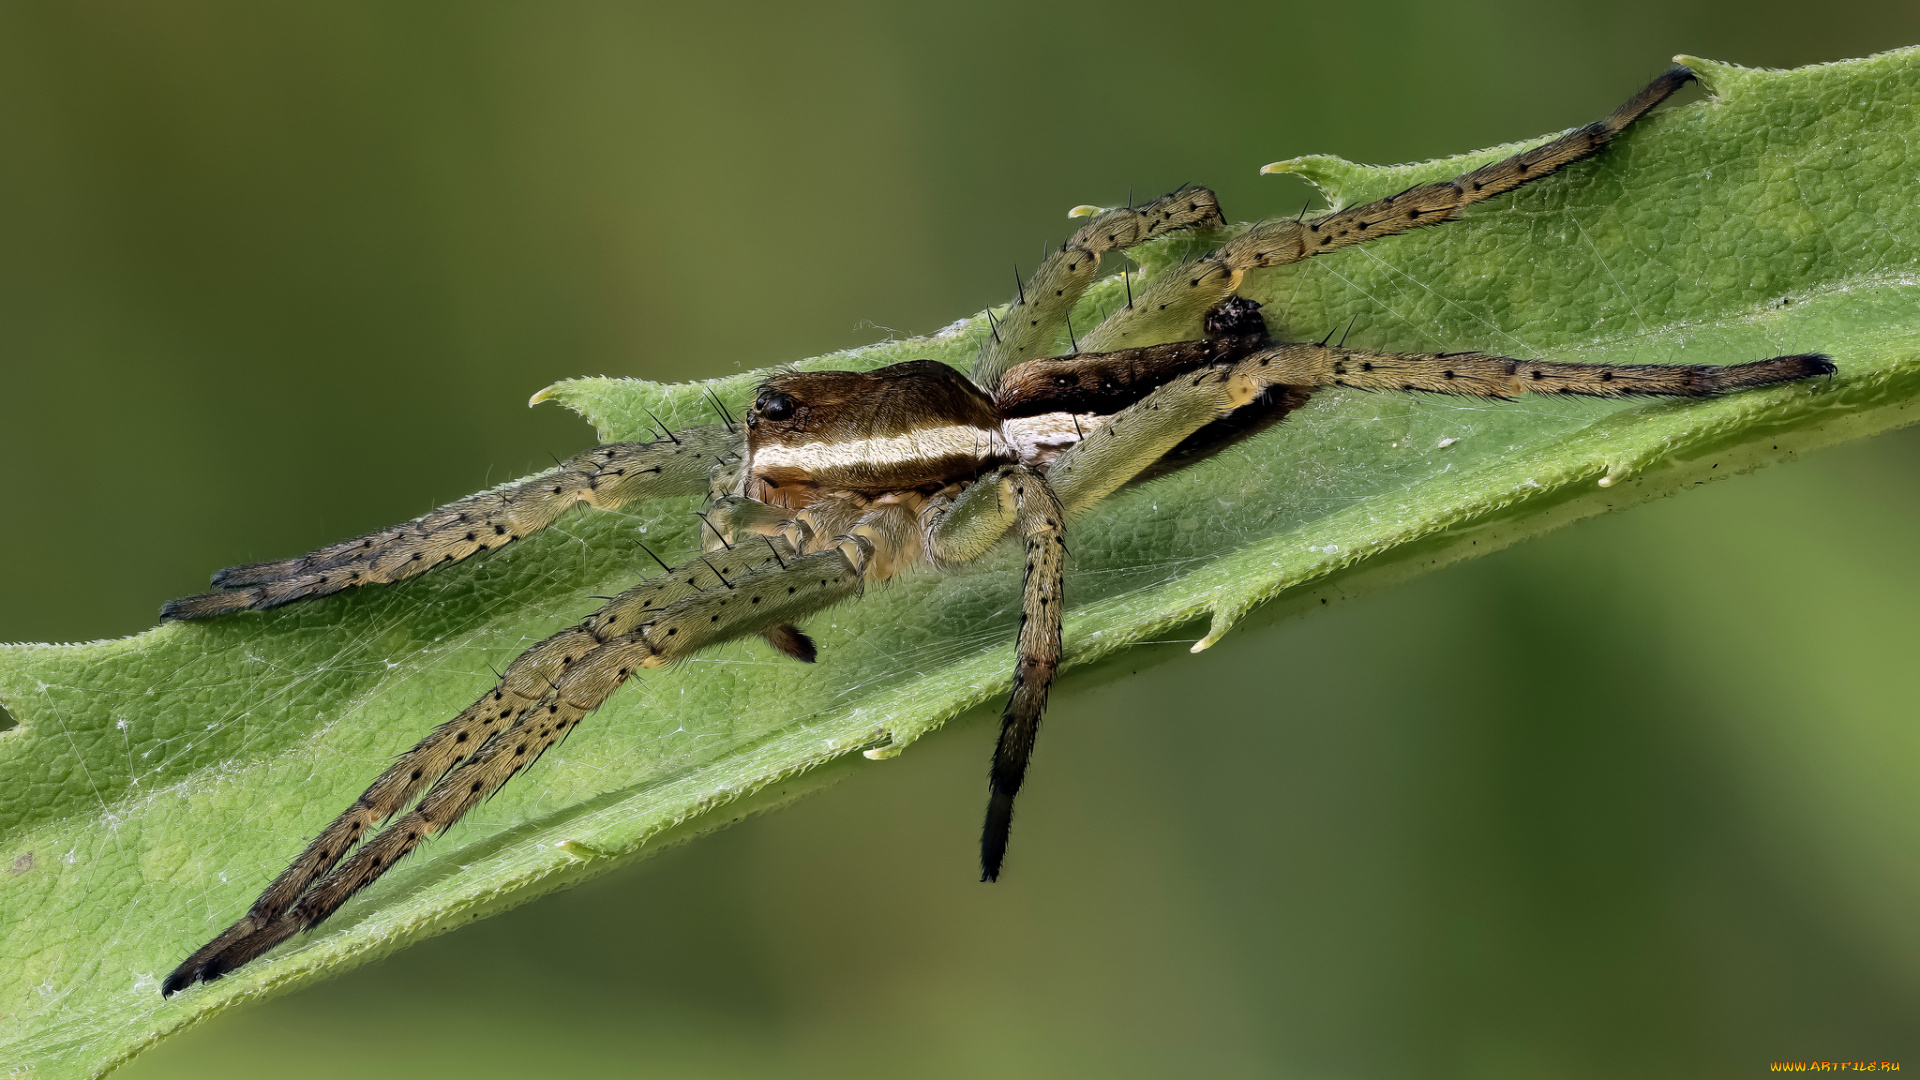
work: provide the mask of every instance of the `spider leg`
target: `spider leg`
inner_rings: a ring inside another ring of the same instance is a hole
[[[711,555],[635,585],[581,622],[519,654],[492,689],[395,760],[339,818],[333,820],[253,904],[245,916],[183,962],[160,989],[170,994],[207,975],[208,965],[231,946],[274,924],[327,872],[333,870],[370,829],[410,804],[417,796],[548,700],[577,660],[651,623],[682,601],[706,594],[728,594],[746,577],[799,565],[800,556],[784,538],[767,538],[761,543]]]
[[[1206,188],[1184,187],[1144,207],[1109,210],[1097,215],[1047,258],[1018,292],[986,341],[972,377],[980,385],[991,390],[1007,368],[1023,360],[1051,354],[1077,300],[1096,279],[1102,256],[1184,228],[1225,226],[1215,194]]]
[[[744,542],[752,542],[752,537],[779,535],[782,526],[795,515],[792,510],[741,496],[728,495],[712,499],[701,513],[713,528],[703,534],[703,550],[710,551],[726,549]]]
[[[928,548],[940,562],[958,562],[980,557],[1010,530],[1021,537],[1025,547],[1021,622],[1017,640],[1015,672],[989,774],[989,801],[981,837],[982,881],[997,881],[1008,845],[1014,801],[1022,785],[1052,682],[1062,655],[1061,613],[1066,550],[1065,513],[1044,475],[1026,466],[1008,466],[964,491],[950,503],[936,509],[928,522]]]
[[[1831,374],[1836,366],[1823,354],[1796,354],[1736,365],[1611,365],[1522,360],[1482,353],[1391,353],[1333,347],[1315,343],[1277,343],[1233,361],[1179,376],[1124,410],[1057,459],[1046,474],[1069,517],[1079,514],[1153,467],[1197,431],[1267,397],[1275,408],[1295,408],[1314,387],[1338,386],[1372,390],[1416,391],[1504,400],[1529,392],[1601,397],[1656,396],[1699,398]]]
[[[715,494],[701,515],[710,527],[703,534],[703,549],[707,551],[726,550],[743,543],[753,545],[768,543],[768,538],[781,534],[781,528],[792,516],[792,511],[740,496]],[[770,646],[783,654],[806,663],[814,663],[817,657],[817,649],[811,638],[795,626],[784,624],[764,630],[761,635]],[[713,487],[716,492],[732,490],[732,480],[717,476]],[[799,540],[797,531],[789,540]],[[737,468],[732,478],[737,481]]]
[[[174,600],[161,609],[163,619],[202,619],[247,609],[265,609],[362,585],[400,581],[478,553],[496,549],[548,525],[578,504],[610,509],[638,499],[707,492],[713,475],[727,472],[740,456],[743,437],[723,426],[685,430],[653,443],[610,443],[578,455],[556,469],[503,488],[470,496],[403,524],[286,560],[228,568],[213,575],[212,583],[223,590]]]
[[[1235,291],[1248,270],[1289,264],[1344,247],[1453,220],[1463,209],[1554,173],[1603,149],[1622,131],[1696,77],[1688,68],[1676,64],[1603,120],[1586,125],[1556,139],[1446,181],[1415,186],[1390,197],[1313,218],[1281,218],[1257,224],[1212,253],[1158,276],[1130,307],[1115,313],[1081,340],[1087,351],[1113,350],[1141,343],[1195,337],[1203,314]]]
[[[494,687],[395,761],[345,812],[328,825],[263,893],[241,919],[182,963],[161,986],[165,995],[233,969],[296,931],[319,921],[390,865],[403,825],[391,826],[343,867],[335,869],[369,830],[408,805],[423,791],[436,784],[410,822],[424,810],[426,825],[410,827],[423,835],[443,828],[472,805],[468,800],[449,816],[448,773],[468,784],[484,775],[485,794],[506,782],[496,766],[467,775],[484,754],[497,763],[501,738],[531,739],[542,751],[612,692],[634,667],[649,667],[685,657],[690,650],[747,633],[780,628],[790,617],[834,603],[859,583],[843,581],[850,563],[839,548],[803,557],[784,538],[771,538],[701,558],[628,589],[581,622],[535,645],[510,664]],[[603,678],[610,657],[637,657],[610,683]],[[575,674],[593,657],[597,677]],[[866,541],[849,542],[857,554]]]
[[[1398,353],[1340,348],[1311,343],[1281,343],[1244,358],[1231,369],[1234,379],[1248,386],[1340,386],[1371,390],[1412,391],[1507,400],[1527,392],[1610,398],[1640,396],[1707,398],[1738,390],[1800,380],[1833,373],[1835,365],[1823,354],[1795,354],[1735,365],[1612,365],[1523,360],[1477,352],[1443,353]]]

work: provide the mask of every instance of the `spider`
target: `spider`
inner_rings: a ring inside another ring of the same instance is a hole
[[[269,885],[243,917],[181,963],[161,985],[163,995],[218,978],[327,918],[349,898],[535,762],[638,672],[683,660],[714,644],[756,633],[780,653],[811,664],[817,648],[795,623],[914,567],[948,568],[980,558],[1011,535],[1026,549],[1016,666],[992,760],[981,844],[982,881],[996,881],[1003,867],[1015,805],[1059,660],[1068,522],[1119,489],[1186,467],[1278,423],[1323,387],[1424,392],[1504,400],[1526,393],[1702,397],[1833,373],[1833,362],[1812,352],[1729,366],[1575,364],[1515,359],[1484,353],[1389,353],[1270,338],[1259,304],[1234,295],[1246,273],[1450,220],[1464,209],[1590,157],[1694,77],[1676,65],[1603,120],[1466,174],[1346,210],[1259,223],[1213,251],[1163,274],[1062,356],[1047,356],[1077,299],[1096,280],[1102,256],[1177,231],[1226,225],[1212,191],[1186,186],[1145,206],[1099,211],[1037,269],[994,323],[971,375],[928,359],[867,371],[782,372],[764,380],[741,425],[720,409],[721,423],[593,449],[516,486],[469,497],[398,526],[286,560],[230,568],[213,575],[216,591],[167,603],[164,619],[204,619],[398,581],[513,543],[580,504],[611,510],[643,499],[706,494],[702,553],[619,594],[584,620],[529,648],[471,705],[402,754]]]

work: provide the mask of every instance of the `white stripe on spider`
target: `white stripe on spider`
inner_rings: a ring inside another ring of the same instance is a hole
[[[998,459],[1013,460],[1014,452],[1001,432],[965,424],[925,428],[899,435],[816,442],[793,446],[767,446],[755,449],[752,465],[755,470],[781,468],[814,473],[836,468],[891,465],[969,456],[982,460]]]

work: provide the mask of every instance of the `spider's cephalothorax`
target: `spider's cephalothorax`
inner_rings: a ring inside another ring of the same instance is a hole
[[[766,381],[747,416],[746,496],[780,508],[801,510],[840,491],[874,496],[911,492],[929,495],[1018,459],[1005,438],[993,400],[958,371],[935,361],[914,361],[864,373],[837,371],[785,374]]]
[[[1051,357],[1075,302],[1097,277],[1101,256],[1180,229],[1224,225],[1211,191],[1186,187],[1148,205],[1101,212],[1049,257],[1003,310],[969,375],[927,360],[866,372],[784,372],[762,383],[741,430],[729,421],[647,442],[604,444],[517,486],[470,497],[395,528],[281,561],[233,568],[214,575],[217,591],[168,603],[165,618],[196,619],[271,607],[367,584],[395,582],[516,540],[582,503],[606,509],[657,496],[707,496],[708,550],[668,573],[643,581],[519,656],[475,701],[404,754],[308,846],[235,923],[183,962],[161,985],[166,994],[221,976],[323,919],[428,837],[444,830],[534,761],[640,670],[674,662],[719,642],[757,633],[786,655],[811,662],[815,646],[794,624],[910,566],[942,568],[975,560],[1011,536],[1026,548],[1014,682],[993,759],[981,854],[984,879],[1000,874],[1013,808],[1060,655],[1067,522],[1117,489],[1182,467],[1270,427],[1324,386],[1506,398],[1525,393],[1701,397],[1833,372],[1827,357],[1803,353],[1728,367],[1551,363],[1478,353],[1406,354],[1270,340],[1257,305],[1234,294],[1246,273],[1452,219],[1460,210],[1589,157],[1693,76],[1674,67],[1606,119],[1468,174],[1327,215],[1255,224],[1210,253],[1160,275],[1065,355]]]

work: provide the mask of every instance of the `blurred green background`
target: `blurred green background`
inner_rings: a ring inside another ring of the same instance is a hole
[[[1235,635],[1198,658],[1177,643],[1135,650],[1153,669],[1057,696],[1006,882],[990,890],[971,880],[991,718],[980,715],[799,805],[174,1038],[125,1070],[125,1077],[616,1075],[673,1077],[1566,1077],[1754,1075],[1773,1059],[1920,1060],[1920,746],[1911,658],[1920,608],[1920,436],[1909,431],[1593,523],[1305,620]],[[1680,50],[1755,66],[1796,66],[1920,42],[1920,8],[1904,2],[1527,2],[1161,5],[1048,5],[10,4],[0,8],[0,469],[6,488],[0,640],[78,640],[135,633],[218,566],[293,553],[404,517],[581,448],[592,436],[570,413],[522,407],[529,392],[570,374],[698,378],[933,329],[1009,294],[1010,263],[1065,235],[1065,208],[1205,181],[1239,219],[1295,210],[1301,191],[1254,169],[1302,152],[1409,161],[1548,132],[1603,115]]]

